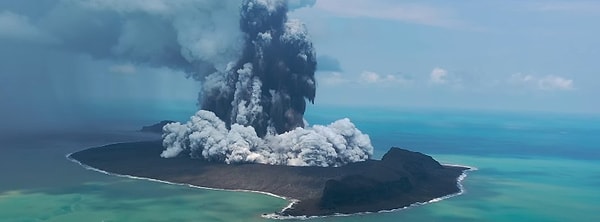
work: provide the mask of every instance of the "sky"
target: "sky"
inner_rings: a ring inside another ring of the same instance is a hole
[[[358,100],[363,104],[381,106],[459,108],[522,111],[573,112],[600,113],[600,104],[593,98],[600,93],[599,74],[595,64],[600,55],[600,30],[596,28],[600,19],[600,1],[403,1],[325,0],[317,2],[315,6],[295,11],[292,16],[302,19],[311,30],[318,52],[337,62],[319,73],[319,87],[321,98],[332,103],[351,104]]]
[[[309,30],[318,55],[317,92],[315,106],[335,105],[404,108],[435,108],[582,113],[600,113],[600,105],[594,97],[600,94],[600,72],[596,62],[600,55],[600,1],[565,1],[504,0],[476,1],[316,0],[290,0],[290,18],[303,20]],[[29,122],[53,124],[88,113],[95,116],[101,108],[111,107],[126,112],[146,112],[165,107],[181,107],[194,110],[201,84],[207,70],[222,70],[240,54],[239,2],[200,0],[5,0],[0,2],[0,115],[8,117],[2,127],[9,128]]]

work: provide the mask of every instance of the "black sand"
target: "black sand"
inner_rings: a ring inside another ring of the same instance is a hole
[[[339,167],[299,167],[256,164],[238,164],[230,165],[189,158],[184,155],[176,158],[166,159],[159,156],[163,149],[160,141],[123,143],[88,149],[72,154],[70,157],[94,168],[117,174],[156,179],[169,182],[189,184],[204,187],[223,189],[260,191],[298,200],[292,207],[283,211],[280,215],[301,216],[318,216],[342,213],[374,212],[402,208],[418,202],[426,202],[433,199],[460,192],[456,179],[468,168],[441,165],[430,156],[397,148],[390,149],[381,160],[371,160]]]

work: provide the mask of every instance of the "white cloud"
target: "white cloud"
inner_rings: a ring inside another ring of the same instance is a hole
[[[337,85],[342,84],[348,82],[348,78],[347,80],[341,73],[337,72],[329,72],[331,73],[326,73],[325,76],[319,78],[319,81],[325,84],[330,85]]]
[[[363,72],[362,72],[358,79],[359,83],[363,83],[374,84],[376,83],[381,84],[407,84],[412,81],[407,79],[403,77],[389,74],[387,75],[381,75],[375,72],[369,71],[365,71]]]
[[[391,85],[396,84],[405,85],[409,84],[413,81],[404,77],[400,75],[392,75],[390,74],[386,75],[382,75],[375,72],[369,71],[365,71],[360,74],[361,75],[348,77],[339,72],[320,72],[318,82],[328,85],[353,84],[370,84]]]
[[[114,65],[109,67],[109,71],[114,73],[125,74],[135,74],[137,71],[136,67],[134,65],[130,64],[123,64],[121,65]]]
[[[25,16],[21,15],[8,11],[2,11],[0,14],[0,38],[16,39],[21,40],[26,40],[38,42],[50,42],[54,41],[50,36],[43,32],[37,27],[30,23],[29,18]]]
[[[547,76],[545,77],[540,79],[538,84],[539,84],[540,89],[549,90],[555,90],[553,89],[562,90],[569,90],[574,89],[573,84],[573,80],[560,77],[556,76]]]
[[[410,3],[402,3],[394,1],[385,1],[357,0],[325,0],[316,2],[315,8],[338,16],[347,17],[354,17],[373,18],[391,20],[425,25],[450,28],[464,27],[464,22],[457,20],[451,11],[422,4]]]
[[[542,76],[544,77],[538,77],[533,75],[518,73],[512,75],[509,79],[509,84],[520,86],[527,87],[540,90],[570,90],[574,89],[574,80],[552,75]]]
[[[447,82],[447,78],[448,74],[447,70],[440,68],[436,68],[438,67],[434,68],[430,74],[430,82],[434,83],[435,84],[444,84]]]
[[[377,73],[369,71],[364,71],[360,76],[360,80],[365,82],[368,83],[375,83],[380,81],[381,79],[381,77]]]

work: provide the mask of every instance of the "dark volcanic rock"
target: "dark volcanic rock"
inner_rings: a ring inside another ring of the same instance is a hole
[[[166,120],[164,120],[160,122],[152,125],[147,126],[143,126],[141,130],[139,131],[143,132],[158,133],[163,133],[163,127],[168,124],[173,123],[176,121]]]
[[[70,157],[86,165],[116,174],[135,176],[213,188],[258,191],[271,193],[300,201],[279,214],[295,216],[315,216],[342,213],[372,212],[402,208],[418,202],[424,202],[460,191],[456,180],[467,168],[441,165],[430,156],[397,148],[390,149],[381,160],[370,160],[339,167],[299,167],[256,164],[231,164],[215,163],[197,159],[191,159],[187,156],[166,159],[158,156],[163,149],[160,140],[151,142],[123,143],[85,150],[72,154]]]
[[[334,179],[328,180],[325,185],[321,199],[320,206],[324,209],[333,210],[340,207],[348,205],[363,205],[378,202],[379,200],[386,199],[406,193],[412,189],[412,185],[408,179],[408,177],[404,177],[397,175],[389,180],[382,181],[371,178],[364,175],[349,175],[338,180]]]
[[[417,152],[415,152],[398,148],[392,148],[385,154],[382,159],[382,163],[391,168],[399,170],[404,170],[413,176],[423,180],[425,180],[429,178],[431,172],[436,170],[443,169],[443,167],[440,163],[436,161],[430,156]]]

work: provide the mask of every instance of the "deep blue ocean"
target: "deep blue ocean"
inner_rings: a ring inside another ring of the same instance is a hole
[[[478,169],[469,173],[463,184],[466,192],[462,195],[431,204],[393,212],[340,217],[317,218],[312,221],[600,221],[600,115],[458,110],[439,110],[350,107],[308,107],[306,118],[310,124],[327,124],[341,118],[349,118],[365,133],[369,134],[375,149],[374,158],[380,158],[392,145],[428,154],[444,163],[473,166]],[[87,170],[67,160],[64,155],[86,148],[115,142],[156,139],[158,136],[134,132],[142,125],[148,125],[163,119],[185,121],[194,109],[182,108],[141,113],[129,112],[114,117],[115,110],[99,110],[96,116],[104,121],[102,126],[96,124],[93,128],[50,131],[23,132],[3,135],[0,159],[0,221],[265,221],[261,214],[275,212],[289,204],[284,200],[260,194],[205,190],[111,176]]]

